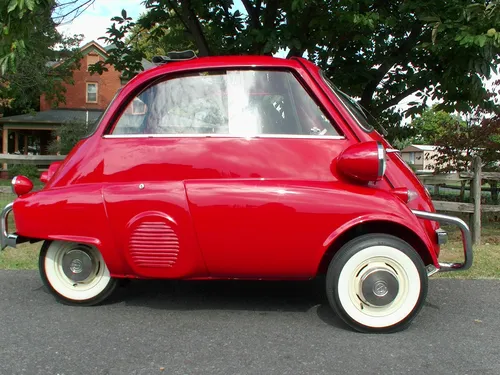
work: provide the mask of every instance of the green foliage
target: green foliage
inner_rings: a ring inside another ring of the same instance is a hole
[[[0,28],[2,32],[2,37],[0,40],[0,72],[2,75],[9,71],[15,71],[15,69],[18,59],[24,57],[31,48],[36,47],[36,43],[32,43],[31,39],[39,27],[44,27],[51,14],[55,1],[49,0],[4,0],[0,6]]]
[[[398,139],[400,138],[395,138],[394,141],[391,142],[392,146],[399,150],[401,150],[411,145],[412,144],[411,140],[407,138],[402,140]]]
[[[101,74],[105,71],[109,71],[107,66],[113,65],[117,71],[121,71],[124,78],[129,79],[138,72],[142,70],[142,66],[141,61],[144,53],[134,48],[132,44],[126,41],[126,35],[130,33],[133,29],[137,30],[136,26],[131,17],[127,17],[127,13],[124,9],[121,16],[113,17],[112,20],[114,22],[107,32],[110,36],[101,38],[107,44],[112,44],[114,48],[109,52],[109,56],[105,61],[101,61],[89,67],[90,72]]]
[[[78,48],[82,37],[64,38],[57,36],[53,39],[46,39],[39,35],[39,49],[27,52],[24,58],[17,60],[15,73],[8,73],[0,78],[0,96],[4,101],[0,100],[0,112],[8,116],[38,110],[40,97],[43,92],[47,100],[54,106],[65,100],[65,89],[64,84],[73,82],[72,71],[79,66],[81,55]],[[54,45],[58,41],[60,49],[56,52],[48,45]],[[49,61],[56,61],[60,60],[58,65],[54,67],[48,65]]]
[[[55,131],[55,139],[49,146],[49,153],[56,154],[67,155],[80,140],[88,134],[92,124],[89,123],[88,125],[84,122],[75,121],[71,121],[63,124]],[[57,137],[60,137],[60,140],[57,140]]]
[[[438,109],[435,107],[424,111],[421,116],[416,118],[411,122],[411,126],[417,135],[414,138],[412,143],[421,144],[429,144],[433,145],[441,139],[452,129],[459,131],[465,129],[467,126],[466,122],[460,118],[460,117]]]
[[[454,124],[448,123],[445,126],[445,130],[435,143],[440,154],[437,158],[438,167],[436,172],[445,171],[462,171],[470,169],[472,157],[476,155],[481,157],[484,170],[495,171],[499,170],[500,152],[500,142],[497,141],[500,134],[500,116],[488,119],[484,119],[481,123],[471,124],[457,128]]]
[[[13,177],[18,175],[22,175],[29,178],[29,179],[34,180],[38,179],[40,176],[38,169],[35,165],[31,165],[27,164],[26,165],[20,164],[11,164],[13,165],[8,165],[8,172],[9,178],[13,178]]]
[[[500,0],[470,4],[469,0],[457,0],[442,2],[427,0],[376,2],[365,0],[358,1],[302,0],[241,0],[247,14],[242,14],[234,8],[233,0],[213,1],[189,0],[145,0],[147,11],[135,22],[125,15],[115,17],[104,41],[116,45],[108,62],[131,76],[142,69],[138,61],[172,50],[195,49],[200,56],[236,54],[274,54],[284,50],[288,52],[288,57],[305,55],[320,66],[342,91],[360,99],[361,105],[371,112],[389,129],[392,138],[402,139],[412,135],[398,127],[403,116],[411,116],[423,112],[431,100],[440,102],[439,109],[451,112],[455,110],[466,112],[478,105],[489,110],[497,108],[480,79],[489,77],[499,63],[500,35],[497,31],[500,19]],[[412,93],[419,97],[405,113],[396,112],[394,107]]]
[[[0,6],[0,25],[4,34],[0,40],[0,61],[7,62],[0,75],[0,112],[7,116],[23,113],[27,113],[38,109],[40,95],[44,92],[49,101],[56,104],[64,100],[64,88],[63,83],[72,83],[72,72],[78,65],[81,56],[78,49],[82,36],[64,37],[57,32],[56,24],[53,20],[52,11],[57,3],[48,1],[21,1],[13,0],[8,2],[10,7]],[[22,48],[13,48],[11,41],[17,38],[21,40]],[[60,63],[52,68],[48,63],[56,61]]]

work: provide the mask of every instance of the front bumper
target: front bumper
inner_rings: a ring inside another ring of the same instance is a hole
[[[15,248],[17,244],[18,238],[17,234],[8,233],[8,217],[13,208],[13,203],[9,203],[3,210],[2,209],[0,227],[1,225],[0,242],[1,250],[5,249],[7,246]]]
[[[461,263],[451,263],[439,262],[439,269],[433,267],[433,269],[428,269],[429,275],[439,271],[440,272],[444,272],[466,270],[470,268],[473,262],[473,255],[472,238],[470,230],[467,224],[462,220],[457,217],[417,210],[412,210],[413,213],[419,218],[458,226],[462,234],[462,238],[464,257],[464,261]],[[442,230],[436,231],[437,243],[441,245],[446,242],[447,234]]]

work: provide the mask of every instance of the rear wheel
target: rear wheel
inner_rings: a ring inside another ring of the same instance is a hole
[[[331,261],[327,274],[326,285],[327,296],[331,306],[338,315],[351,327],[362,332],[395,332],[407,328],[423,306],[427,294],[428,284],[428,279],[423,261],[413,248],[407,243],[396,237],[383,234],[368,234],[352,240],[341,248]]]
[[[117,280],[111,277],[108,269],[100,252],[96,247],[84,244],[61,241],[46,241],[42,247],[39,259],[39,268],[42,280],[50,292],[61,302],[74,305],[95,305],[102,302],[113,293],[117,285]]]

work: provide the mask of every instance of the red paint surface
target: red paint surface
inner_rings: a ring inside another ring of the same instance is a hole
[[[358,182],[370,182],[379,180],[383,177],[379,174],[379,164],[378,147],[377,142],[364,142],[351,145],[347,148],[338,156],[337,167],[341,174]]]
[[[285,278],[298,279],[314,277],[325,253],[343,233],[357,225],[369,222],[393,223],[413,233],[422,243],[418,251],[429,255],[435,265],[438,248],[434,240],[433,225],[418,220],[411,212],[411,208],[434,211],[429,196],[409,168],[394,154],[389,155],[385,178],[375,183],[356,184],[337,171],[338,156],[348,147],[369,141],[381,141],[385,147],[390,147],[376,132],[366,133],[355,124],[321,79],[315,66],[304,60],[288,60],[265,57],[240,57],[206,58],[168,65],[143,72],[124,87],[106,113],[94,134],[77,145],[58,168],[51,168],[53,174],[44,189],[19,198],[15,201],[14,212],[18,233],[26,237],[78,241],[93,244],[100,249],[113,276],[120,277],[185,278]],[[253,66],[292,70],[344,134],[344,139],[257,137],[223,137],[105,138],[117,117],[139,90],[155,79],[198,69]],[[407,205],[389,191],[402,187],[413,189],[420,195]]]

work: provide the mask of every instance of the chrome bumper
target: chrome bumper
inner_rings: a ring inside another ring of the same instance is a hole
[[[8,233],[8,222],[7,224],[8,216],[13,208],[13,202],[7,205],[2,211],[1,218],[1,224],[0,222],[1,227],[0,240],[1,250],[5,249],[7,246],[16,248],[18,236],[16,234]]]
[[[438,271],[443,272],[465,270],[469,269],[472,265],[473,261],[473,257],[472,238],[470,230],[467,224],[462,220],[456,217],[423,211],[415,210],[411,210],[417,217],[428,220],[437,221],[441,223],[452,224],[458,226],[462,233],[462,237],[464,256],[464,263],[449,263],[439,262],[440,269],[434,270],[429,270],[429,275]],[[438,245],[446,242],[447,236],[443,230],[436,231]]]

